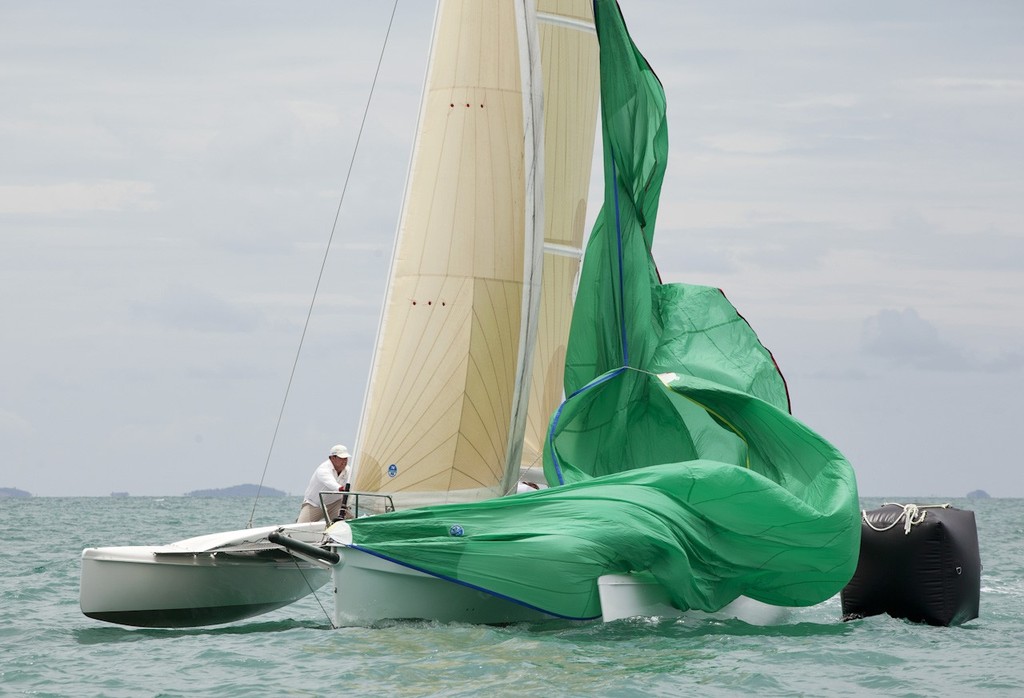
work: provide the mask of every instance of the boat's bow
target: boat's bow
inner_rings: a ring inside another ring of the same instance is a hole
[[[292,603],[313,592],[327,581],[330,573],[323,564],[289,552],[269,540],[276,531],[310,546],[323,540],[324,524],[320,522],[266,527],[204,535],[161,546],[133,546],[90,548],[83,550],[79,606],[85,615],[98,620],[141,627],[192,627],[230,622],[261,614]]]

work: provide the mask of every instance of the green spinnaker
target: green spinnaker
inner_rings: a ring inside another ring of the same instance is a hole
[[[779,606],[811,605],[832,597],[849,581],[857,564],[860,530],[857,488],[852,467],[837,449],[789,414],[787,389],[772,357],[719,289],[660,282],[651,249],[668,148],[664,95],[660,82],[630,39],[615,1],[598,0],[594,5],[600,45],[602,124],[605,159],[605,203],[586,248],[566,362],[566,400],[552,418],[544,463],[550,489],[470,504],[434,506],[351,521],[353,545],[397,562],[506,597],[561,617],[594,618],[601,613],[596,581],[600,575],[632,572],[653,574],[679,609],[719,610],[741,595]]]

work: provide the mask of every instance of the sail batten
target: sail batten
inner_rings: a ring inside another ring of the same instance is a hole
[[[596,37],[596,28],[593,23],[585,19],[547,13],[538,12],[537,18],[539,23],[554,25],[592,34]]]

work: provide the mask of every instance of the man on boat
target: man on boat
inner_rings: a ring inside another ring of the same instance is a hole
[[[320,492],[344,492],[349,475],[348,466],[350,455],[345,445],[338,444],[331,448],[329,458],[318,466],[314,472],[307,487],[297,521],[299,523],[323,520],[324,516],[320,501]],[[332,496],[325,495],[324,499],[331,522],[338,518],[344,502],[344,495]]]

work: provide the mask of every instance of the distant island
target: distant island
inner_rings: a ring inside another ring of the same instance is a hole
[[[0,488],[0,497],[30,497],[33,495],[31,493],[15,488]]]
[[[968,493],[965,497],[972,499],[987,499],[991,497],[986,491],[978,489]]]
[[[255,497],[258,491],[260,496],[269,497],[282,497],[287,496],[286,492],[264,486],[262,489],[257,485],[253,484],[243,484],[230,487],[215,489],[208,489],[196,490],[185,493],[185,496],[198,497]]]

